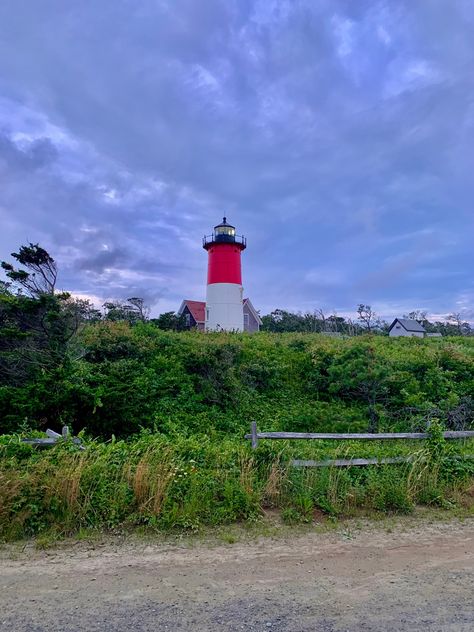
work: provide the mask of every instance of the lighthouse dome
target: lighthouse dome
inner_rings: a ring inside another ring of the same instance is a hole
[[[235,227],[227,222],[227,218],[223,216],[223,221],[214,227],[213,235],[203,237],[203,246],[206,250],[212,245],[223,243],[227,243],[236,244],[242,251],[246,246],[246,240],[244,236],[236,235],[236,231]]]

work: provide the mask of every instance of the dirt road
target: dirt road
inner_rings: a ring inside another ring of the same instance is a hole
[[[0,574],[0,629],[11,632],[100,631],[106,632],[251,630],[283,632],[392,631],[474,631],[474,519],[462,522],[436,523],[389,533],[381,527],[352,532],[348,526],[334,533],[319,534],[312,531],[299,536],[215,546],[201,544],[186,546],[129,543],[120,546],[112,544],[93,548],[84,544],[46,552],[24,553],[16,559],[2,558]]]

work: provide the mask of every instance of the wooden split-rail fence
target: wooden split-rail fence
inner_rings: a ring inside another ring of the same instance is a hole
[[[430,435],[426,432],[408,433],[309,433],[287,432],[258,432],[255,420],[251,425],[251,433],[245,435],[245,439],[250,439],[252,448],[256,450],[260,439],[285,440],[335,440],[339,441],[350,440],[423,440],[428,439]],[[320,461],[295,459],[290,462],[293,467],[334,467],[363,466],[379,464],[386,464],[407,463],[413,460],[412,456],[399,457],[371,458],[329,459]],[[447,439],[461,439],[474,437],[474,431],[444,431],[443,436]],[[474,459],[473,454],[463,458]]]
[[[59,441],[70,440],[82,450],[86,449],[82,444],[81,439],[75,437],[71,437],[68,426],[64,425],[62,429],[62,433],[60,434],[50,429],[46,429],[47,438],[24,438],[20,440],[24,443],[38,447],[48,447],[56,445]]]

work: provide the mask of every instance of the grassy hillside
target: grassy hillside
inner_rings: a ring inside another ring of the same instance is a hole
[[[57,429],[63,423],[71,424],[75,432],[85,429],[91,436],[126,437],[146,428],[166,434],[243,435],[253,418],[261,429],[312,431],[358,431],[425,427],[427,418],[434,415],[442,419],[448,427],[466,427],[472,424],[474,408],[471,398],[474,392],[474,338],[416,339],[392,339],[380,336],[334,339],[317,334],[211,334],[166,332],[149,325],[130,326],[125,323],[105,323],[86,327],[70,351],[70,359],[52,370],[39,372],[28,384],[0,387],[0,432],[13,432],[25,427],[40,429],[49,426]]]
[[[474,338],[458,338],[437,340],[391,339],[381,336],[334,339],[315,334],[209,334],[164,332],[149,324],[131,327],[123,323],[101,323],[85,328],[69,350],[68,358],[53,368],[36,370],[34,379],[0,388],[0,417],[4,434],[0,439],[0,538],[9,539],[44,533],[61,535],[91,528],[139,526],[161,529],[197,529],[202,526],[258,519],[267,508],[279,508],[284,521],[312,521],[315,509],[335,516],[360,511],[407,512],[420,503],[447,507],[469,504],[474,473],[474,441],[448,442],[440,438],[441,427],[467,428],[473,425]],[[242,437],[254,419],[261,430],[348,431],[425,429],[430,420],[432,437],[428,442],[280,442],[262,441],[255,452]],[[291,458],[377,457],[408,454],[413,458],[409,464],[337,469],[301,470],[290,467]],[[21,433],[52,427],[57,430],[64,422],[83,434],[86,450],[81,452],[70,442],[42,452],[20,443]]]

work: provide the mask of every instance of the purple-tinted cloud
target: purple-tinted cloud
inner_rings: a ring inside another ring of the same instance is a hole
[[[31,3],[6,0],[0,4],[0,241],[2,259],[26,240],[41,242],[59,260],[62,286],[99,300],[140,294],[153,303],[153,313],[177,308],[182,298],[204,298],[206,259],[199,240],[224,213],[249,237],[249,248],[244,254],[244,284],[255,305],[265,312],[277,307],[306,310],[321,307],[348,313],[359,302],[371,303],[388,317],[418,307],[437,313],[474,311],[472,238],[473,228],[474,42],[474,8],[464,0],[445,3],[382,2],[261,0],[257,2],[214,0],[197,3],[190,0],[109,0],[65,6],[60,0]]]

